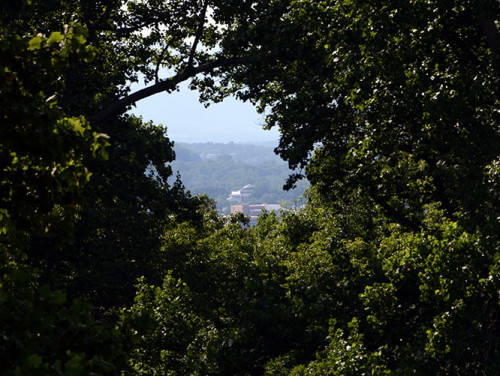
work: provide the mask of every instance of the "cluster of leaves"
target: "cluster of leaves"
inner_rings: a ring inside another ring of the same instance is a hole
[[[0,371],[6,375],[16,375],[31,374],[36,375],[53,374],[82,375],[89,374],[116,375],[125,367],[127,358],[123,346],[126,342],[122,334],[112,327],[96,321],[91,312],[90,305],[79,299],[68,302],[65,293],[59,290],[53,291],[46,285],[40,286],[33,270],[22,265],[3,260],[1,268],[0,285]]]
[[[0,106],[3,117],[0,149],[2,178],[1,183],[1,258],[3,266],[0,284],[2,308],[2,372],[17,373],[117,374],[123,369],[127,339],[113,329],[113,323],[95,321],[94,310],[79,298],[84,297],[100,309],[100,314],[110,315],[113,308],[124,306],[133,299],[135,279],[143,275],[160,282],[164,273],[155,255],[160,249],[160,234],[166,220],[174,213],[181,218],[190,218],[204,199],[189,199],[178,180],[171,187],[167,182],[172,170],[165,165],[174,158],[173,145],[165,135],[165,130],[134,118],[117,118],[93,128],[82,115],[89,113],[124,94],[123,84],[130,75],[130,60],[120,59],[120,45],[103,30],[103,21],[110,22],[122,4],[114,1],[98,5],[95,11],[102,16],[88,22],[93,2],[33,2],[28,6],[11,1],[2,5],[0,29]],[[146,175],[149,168],[155,174]]]
[[[78,24],[65,33],[53,32],[48,36],[25,37],[14,33],[0,20],[0,107],[2,111],[2,120],[0,154],[1,163],[0,202],[0,226],[3,244],[14,244],[20,232],[31,230],[42,234],[61,221],[61,216],[68,215],[74,200],[90,176],[83,162],[84,158],[103,157],[102,146],[106,144],[106,138],[92,130],[83,117],[66,117],[56,102],[62,90],[60,79],[61,71],[78,59],[89,59],[92,55],[92,49],[84,46],[85,32]]]

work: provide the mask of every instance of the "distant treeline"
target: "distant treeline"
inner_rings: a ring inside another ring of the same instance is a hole
[[[196,143],[192,144],[176,143],[174,147],[176,159],[172,164],[173,171],[179,171],[183,184],[193,194],[206,194],[211,198],[216,200],[219,212],[228,213],[231,203],[227,199],[231,191],[237,190],[247,184],[252,184],[256,187],[250,199],[249,203],[278,203],[295,201],[302,195],[308,185],[307,181],[300,182],[295,189],[288,191],[283,190],[283,185],[290,172],[286,163],[273,153],[273,146],[267,146],[231,143]]]

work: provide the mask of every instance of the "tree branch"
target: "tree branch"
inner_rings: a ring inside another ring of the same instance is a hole
[[[377,204],[381,206],[389,216],[390,216],[395,220],[401,225],[406,227],[414,231],[420,231],[421,227],[419,223],[413,221],[398,211],[390,205],[376,193],[375,189],[371,188],[368,192],[369,197]]]
[[[157,62],[155,70],[155,84],[159,83],[160,82],[159,77],[159,69],[163,60],[165,53],[169,47],[171,45],[168,42],[162,50]]]
[[[119,114],[126,111],[128,107],[143,99],[164,91],[172,91],[180,83],[201,73],[207,73],[217,68],[235,65],[240,65],[250,62],[250,58],[246,56],[241,57],[223,58],[205,63],[187,70],[183,70],[171,78],[158,82],[153,85],[140,90],[129,95],[121,99],[97,113],[86,118],[92,124],[100,123],[111,116]]]
[[[155,70],[155,84],[159,83],[160,82],[159,75],[159,70],[164,56],[166,52],[172,45],[175,40],[179,34],[179,32],[175,32],[172,36],[168,42],[163,49],[159,57]]]
[[[206,0],[205,0],[203,6],[200,16],[199,24],[197,29],[195,37],[189,56],[189,60],[187,66],[189,70],[193,67],[194,57],[198,43],[204,28],[205,20],[206,13],[208,5],[208,1]]]

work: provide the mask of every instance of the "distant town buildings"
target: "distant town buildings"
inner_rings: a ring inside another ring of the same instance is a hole
[[[247,202],[252,194],[255,187],[249,184],[244,186],[244,187],[237,191],[232,191],[227,200],[231,201],[235,201],[241,204],[237,205],[231,205],[231,214],[238,213],[242,213],[246,216],[250,216],[250,225],[256,225],[257,221],[257,216],[259,216],[263,210],[270,211],[275,211],[279,214],[280,208],[281,210],[281,205],[277,204],[248,204]]]

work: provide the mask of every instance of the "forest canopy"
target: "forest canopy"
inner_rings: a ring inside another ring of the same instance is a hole
[[[500,8],[496,0],[444,1],[411,0],[405,1],[215,0],[4,0],[0,6],[0,303],[0,374],[289,375],[390,375],[425,374],[492,375],[500,373]],[[173,92],[185,80],[207,106],[231,95],[255,105],[266,117],[265,128],[278,127],[281,139],[275,152],[289,164],[288,188],[304,177],[311,183],[304,208],[261,215],[255,228],[242,215],[220,217],[208,196],[191,196],[171,170],[175,153],[166,128],[126,114],[135,102],[160,92]],[[131,93],[129,84],[145,76],[146,88]]]

